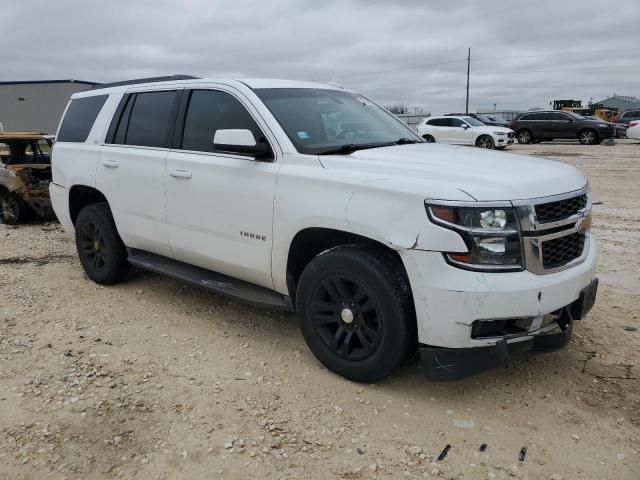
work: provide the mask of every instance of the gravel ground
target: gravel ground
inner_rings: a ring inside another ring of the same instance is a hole
[[[376,385],[355,384],[324,370],[307,349],[292,315],[248,307],[146,272],[123,284],[106,288],[86,280],[76,256],[73,241],[57,224],[0,227],[0,479],[175,478],[194,479],[409,478],[640,479],[640,333],[628,327],[639,327],[640,253],[640,143],[623,140],[613,147],[556,143],[516,146],[509,150],[552,158],[578,166],[590,177],[596,203],[594,231],[601,249],[599,268],[601,286],[597,303],[587,319],[577,324],[570,345],[562,352],[523,361],[455,383],[431,383],[424,380],[416,361]],[[435,461],[446,445],[452,446],[444,460]],[[521,462],[518,455],[524,446],[527,456]]]

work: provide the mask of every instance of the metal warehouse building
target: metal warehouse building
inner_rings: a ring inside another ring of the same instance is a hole
[[[90,89],[97,83],[69,79],[68,80],[17,81],[0,82],[0,127],[6,131],[34,131],[53,134],[56,130],[63,111],[70,97],[74,93]]]
[[[632,96],[623,96],[614,94],[614,96],[593,103],[599,104],[603,104],[604,108],[617,108],[621,112],[632,109],[640,109],[640,99]]]

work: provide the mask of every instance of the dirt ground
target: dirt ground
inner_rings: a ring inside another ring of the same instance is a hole
[[[511,151],[553,158],[578,166],[589,176],[594,194],[595,232],[600,248],[599,274],[601,283],[598,300],[589,317],[576,325],[570,346],[561,352],[520,362],[455,383],[430,383],[423,378],[417,360],[376,385],[354,384],[325,370],[306,348],[293,316],[245,306],[157,275],[142,273],[125,284],[104,288],[85,279],[71,238],[57,224],[0,226],[0,479],[92,479],[96,478],[179,479],[417,478],[478,479],[640,479],[640,332],[623,328],[640,326],[640,143],[625,140],[612,147],[557,143],[514,146]],[[446,445],[452,446],[444,460],[435,461]],[[518,455],[524,446],[527,456],[521,462]]]

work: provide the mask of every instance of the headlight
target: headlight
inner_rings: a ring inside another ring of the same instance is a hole
[[[604,123],[598,123],[597,125],[598,127],[607,128],[609,127],[609,125]]]
[[[497,131],[492,132],[496,135],[507,135],[507,133],[505,132]]]
[[[519,271],[523,269],[522,249],[518,222],[515,209],[511,205],[491,204],[484,206],[472,206],[448,205],[444,202],[427,202],[425,206],[430,220],[434,223],[457,232],[463,239],[468,249],[467,253],[445,252],[445,258],[449,263],[462,268],[479,271]]]

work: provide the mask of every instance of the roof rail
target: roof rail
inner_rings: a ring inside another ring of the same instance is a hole
[[[189,75],[177,74],[175,75],[163,76],[143,78],[99,84],[93,86],[92,89],[100,89],[118,86],[146,83],[160,82],[180,80],[198,79],[199,77]]]

